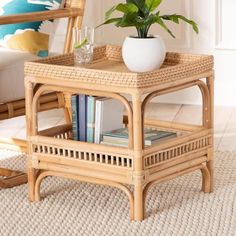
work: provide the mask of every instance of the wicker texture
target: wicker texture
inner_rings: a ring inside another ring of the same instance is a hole
[[[167,53],[163,68],[152,72],[144,73],[118,72],[92,69],[94,65],[91,65],[89,69],[83,68],[84,69],[73,67],[74,61],[73,54],[69,54],[40,60],[26,63],[25,70],[26,75],[33,76],[42,76],[48,78],[53,78],[63,80],[75,80],[79,82],[85,82],[87,83],[111,86],[116,86],[132,88],[140,88],[160,85],[184,79],[186,82],[191,81],[191,78],[195,75],[201,74],[212,69],[213,67],[213,57],[205,55],[194,55],[175,53]],[[94,63],[98,61],[110,60],[120,62],[122,62],[121,51],[121,47],[109,45],[95,48]]]

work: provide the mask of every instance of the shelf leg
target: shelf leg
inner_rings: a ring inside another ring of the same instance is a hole
[[[209,113],[210,121],[209,119],[210,127],[213,128],[214,126],[214,72],[211,73],[213,73],[212,76],[207,77],[206,80],[207,86],[209,91],[210,97],[210,106]]]
[[[143,145],[143,130],[142,113],[141,109],[142,103],[142,99],[140,94],[135,94],[132,96],[133,108],[133,136],[134,146],[133,144],[134,150],[134,171],[133,175],[134,189],[134,220],[140,221],[144,219],[144,211],[143,190],[144,183],[145,181],[143,167],[142,155]]]
[[[25,78],[25,100],[26,106],[25,104],[26,112],[26,124],[27,140],[33,132],[33,129],[32,124],[33,126],[32,119],[32,115],[33,117],[32,110],[32,106],[34,86],[30,81],[30,78],[26,77]],[[28,147],[27,153],[29,153],[29,149],[30,147],[28,145],[27,149]]]
[[[142,221],[144,218],[144,207],[143,192],[143,188],[142,184],[136,184],[134,187],[134,220],[137,221]]]
[[[211,191],[211,182],[210,173],[206,165],[204,164],[201,165],[205,168],[203,168],[201,169],[202,175],[202,191],[205,193],[210,193]]]
[[[214,153],[213,149],[209,149],[208,152],[208,160],[206,164],[208,170],[210,175],[210,192],[213,192],[214,188]]]
[[[27,164],[28,170],[28,189],[29,199],[30,201],[34,201],[35,197],[34,192],[36,176],[36,172],[34,168],[32,166],[32,160],[30,155],[29,155],[31,152],[31,145],[29,141],[29,137],[34,133],[35,127],[33,127],[33,115],[37,115],[32,113],[32,106],[34,91],[34,86],[32,82],[31,84],[30,77],[25,77],[25,81],[26,101],[26,111],[27,137],[27,150],[28,160]]]
[[[206,81],[210,96],[210,109],[209,113],[210,121],[210,128],[214,128],[214,71],[212,71],[212,75],[206,78]],[[210,173],[210,183],[211,181],[210,187],[210,191],[213,192],[214,186],[214,150],[213,148],[208,150],[208,156],[207,167]],[[214,148],[214,143],[212,140],[213,143],[212,144]],[[214,136],[214,131],[213,134]]]
[[[36,174],[36,170],[34,168],[30,167],[28,169],[28,185],[29,199],[31,202],[35,201],[35,190]]]

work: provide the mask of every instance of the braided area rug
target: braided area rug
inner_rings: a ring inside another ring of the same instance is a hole
[[[130,235],[157,236],[162,235],[171,236],[175,235],[186,236],[209,236],[213,235],[226,236],[236,235],[236,153],[224,152],[216,152],[215,175],[215,191],[211,194],[200,193],[201,183],[200,171],[195,172],[165,183],[159,184],[150,191],[147,201],[147,218],[142,222],[129,222],[129,205],[125,194],[119,190],[113,188],[83,183],[77,181],[65,180],[53,177],[47,178],[42,185],[42,195],[44,198],[40,203],[30,203],[27,198],[27,186],[25,185],[9,189],[0,189],[0,236],[63,236],[84,235],[93,236],[110,235],[121,236]],[[16,169],[24,169],[25,156],[16,152],[0,150],[0,167],[10,167]]]

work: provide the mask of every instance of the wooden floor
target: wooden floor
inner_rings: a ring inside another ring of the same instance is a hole
[[[236,107],[215,107],[215,150],[236,150]],[[201,124],[201,106],[191,105],[165,104],[160,104],[156,103],[149,106],[147,110],[147,117],[152,118],[156,118],[164,120],[173,121],[184,123]],[[25,122],[24,117],[19,117],[8,120],[0,121],[0,136],[7,137],[15,137],[25,139]],[[64,122],[62,110],[53,110],[49,111],[40,113],[39,118],[39,125],[40,129],[43,129],[60,124]]]

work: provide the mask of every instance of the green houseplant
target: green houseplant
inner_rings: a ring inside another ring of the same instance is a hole
[[[162,39],[158,36],[154,36],[149,34],[150,27],[155,24],[158,24],[165,30],[174,38],[175,37],[172,31],[168,27],[164,21],[170,21],[177,24],[181,21],[183,21],[191,25],[194,31],[198,34],[198,27],[196,23],[192,20],[188,19],[181,15],[176,14],[168,15],[162,15],[158,9],[163,0],[126,0],[126,3],[120,3],[114,6],[106,12],[106,16],[105,21],[102,25],[109,24],[113,24],[118,27],[135,27],[137,31],[137,36],[127,37],[123,45],[122,52],[124,60],[128,68],[132,71],[140,72],[144,72],[159,68],[161,65],[163,63],[166,51]],[[113,15],[116,11],[123,15],[117,17],[113,17]],[[144,66],[149,63],[150,65]]]

